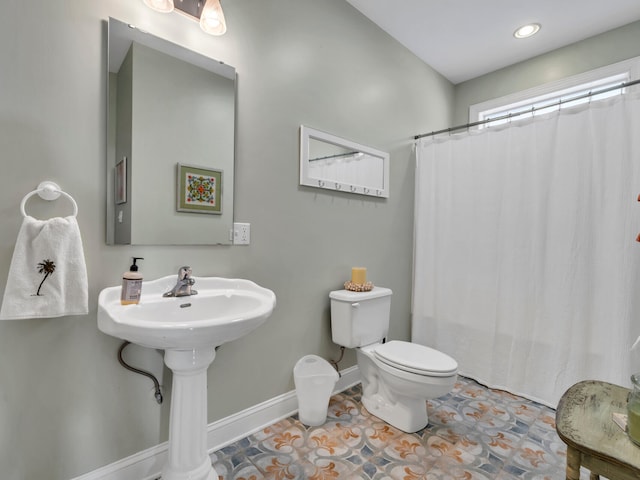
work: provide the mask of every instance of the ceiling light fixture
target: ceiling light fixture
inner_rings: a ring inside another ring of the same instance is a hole
[[[223,11],[219,0],[206,0],[205,4],[200,17],[200,26],[203,31],[212,35],[223,35],[226,31],[226,24]]]
[[[201,29],[207,33],[213,35],[223,35],[227,30],[224,14],[219,0],[143,0],[146,5],[156,11],[166,13],[172,12],[174,9],[192,19],[199,22]]]
[[[526,38],[530,37],[534,35],[540,30],[541,26],[539,23],[532,23],[519,27],[513,34],[515,38],[519,39]]]

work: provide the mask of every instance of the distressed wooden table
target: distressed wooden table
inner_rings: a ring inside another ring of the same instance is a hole
[[[569,388],[561,398],[556,412],[556,428],[559,436],[567,446],[567,463],[566,476],[567,480],[580,480],[580,465],[590,470],[590,480],[597,480],[601,474],[611,480],[640,480],[640,448],[631,442],[626,433],[612,421],[612,412],[626,414],[627,398],[629,390],[623,387],[599,381],[583,381]]]

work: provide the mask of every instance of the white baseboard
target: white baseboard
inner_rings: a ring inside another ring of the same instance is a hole
[[[296,394],[294,390],[266,401],[208,425],[207,444],[209,453],[216,451],[297,412],[298,407]],[[167,459],[167,452],[168,444],[165,442],[78,477],[71,480],[155,480],[160,476],[160,472]],[[336,385],[334,393],[340,392],[360,382],[360,375],[357,365],[341,371],[341,376]]]

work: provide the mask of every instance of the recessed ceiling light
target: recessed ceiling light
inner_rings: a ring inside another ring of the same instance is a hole
[[[529,37],[537,33],[541,29],[541,25],[537,23],[532,23],[520,27],[513,33],[514,37],[520,39]]]

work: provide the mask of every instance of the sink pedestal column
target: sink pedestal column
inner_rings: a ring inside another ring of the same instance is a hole
[[[162,471],[162,480],[217,480],[218,476],[212,466],[207,451],[207,369],[215,357],[215,349],[211,347],[188,350],[165,350],[164,363],[172,370],[173,374],[170,414],[168,460]]]

